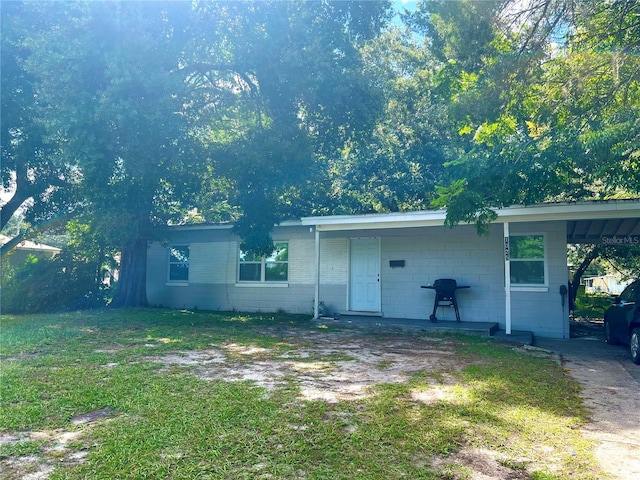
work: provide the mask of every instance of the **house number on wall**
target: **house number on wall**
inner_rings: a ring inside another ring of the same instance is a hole
[[[509,237],[504,237],[504,249],[505,261],[509,261],[510,259],[510,254]]]

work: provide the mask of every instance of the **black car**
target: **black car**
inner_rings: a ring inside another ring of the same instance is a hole
[[[613,305],[606,310],[604,317],[605,338],[608,343],[613,344],[623,343],[629,345],[632,361],[636,364],[640,365],[640,280],[636,280],[626,287],[619,296],[612,297]]]

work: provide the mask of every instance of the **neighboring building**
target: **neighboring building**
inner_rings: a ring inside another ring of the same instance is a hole
[[[606,293],[615,295],[620,294],[629,283],[631,283],[631,280],[621,281],[614,275],[601,275],[603,276],[583,277],[583,283],[585,286],[585,292],[590,293]]]
[[[17,245],[8,255],[10,265],[15,267],[23,264],[28,256],[32,255],[38,258],[52,258],[60,252],[61,248],[59,248],[26,240]],[[0,245],[3,245],[12,239],[4,235],[0,235]]]
[[[231,224],[172,227],[166,244],[152,243],[148,254],[147,293],[151,304],[171,307],[223,310],[305,313],[318,317],[320,304],[330,313],[428,320],[434,303],[434,291],[422,288],[441,278],[452,278],[469,287],[457,294],[461,317],[463,321],[496,322],[509,334],[514,330],[526,330],[540,336],[563,338],[569,337],[569,313],[566,299],[567,273],[567,243],[632,243],[640,240],[640,201],[624,201],[542,205],[500,209],[487,235],[479,236],[472,225],[461,225],[451,228],[444,226],[446,211],[435,211],[319,217],[309,217],[280,224],[272,232],[276,249],[271,256],[264,258],[240,250],[240,239],[233,234]],[[454,320],[453,311],[437,316],[444,320]]]

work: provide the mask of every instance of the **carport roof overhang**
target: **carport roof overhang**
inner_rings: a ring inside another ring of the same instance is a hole
[[[640,199],[629,200],[601,201],[566,203],[552,203],[527,206],[514,206],[495,210],[498,216],[492,223],[512,223],[550,221],[567,221],[567,243],[599,243],[604,236],[613,236],[626,237],[640,234]],[[305,217],[301,219],[303,225],[314,226],[317,231],[344,231],[378,229],[441,226],[445,224],[446,210],[429,210],[409,212],[354,215]]]

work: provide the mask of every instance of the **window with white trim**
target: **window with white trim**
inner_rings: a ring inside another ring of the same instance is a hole
[[[528,235],[510,235],[509,240],[510,266],[510,280],[512,285],[517,286],[541,286],[546,285],[546,255],[545,236],[542,234],[532,234]]]
[[[169,251],[168,282],[188,282],[189,276],[189,245],[170,245]]]
[[[239,250],[238,282],[282,283],[288,281],[288,242],[274,242],[274,251],[268,256],[262,256],[250,251]]]

